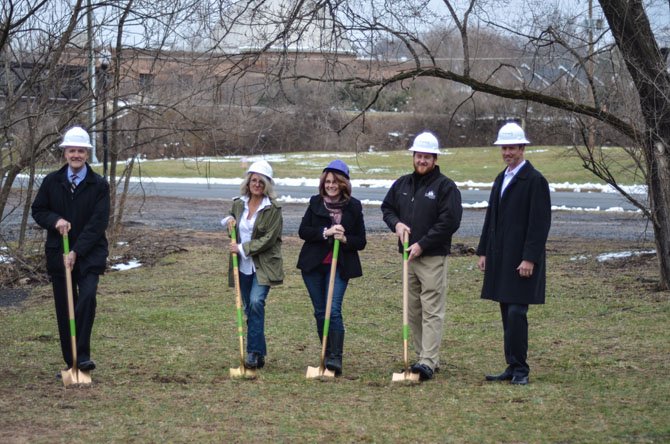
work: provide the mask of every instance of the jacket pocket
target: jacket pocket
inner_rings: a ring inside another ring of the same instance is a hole
[[[283,260],[280,254],[270,254],[266,255],[261,255],[259,258],[260,265],[267,278],[271,282],[279,282],[283,281],[284,277],[283,264]]]

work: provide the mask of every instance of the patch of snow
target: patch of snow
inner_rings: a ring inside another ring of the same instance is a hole
[[[607,209],[602,209],[599,207],[592,208],[574,207],[570,207],[563,205],[559,206],[552,206],[552,211],[560,211],[583,212],[596,212],[600,211],[616,213],[640,213],[640,210],[626,210],[621,207],[611,207]]]
[[[477,202],[472,204],[462,203],[462,207],[464,208],[479,209],[487,208],[488,206],[488,202],[486,201],[480,201],[482,202]]]
[[[589,255],[582,255],[578,256],[574,256],[570,258],[570,261],[582,261],[586,260],[591,256]]]
[[[599,262],[603,262],[615,259],[619,259],[643,255],[656,254],[656,250],[647,250],[645,251],[629,251],[617,252],[603,253],[597,256],[596,259]]]
[[[141,267],[142,265],[140,262],[135,259],[131,260],[127,263],[113,265],[111,268],[118,271],[123,271],[135,268]]]

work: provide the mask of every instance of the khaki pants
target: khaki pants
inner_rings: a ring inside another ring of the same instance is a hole
[[[418,363],[427,365],[433,370],[439,366],[439,352],[443,331],[446,306],[447,276],[447,256],[421,256],[409,262],[409,277],[408,281],[409,291],[409,305],[408,314],[413,346],[417,356]]]

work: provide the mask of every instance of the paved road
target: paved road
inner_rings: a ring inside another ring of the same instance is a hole
[[[133,192],[138,195],[145,194],[155,196],[204,199],[230,199],[240,194],[238,185],[222,185],[163,183],[144,182],[141,189],[138,185],[133,186]],[[626,210],[635,210],[636,208],[617,193],[583,192],[552,192],[552,205],[560,207],[575,208],[585,208],[605,210],[611,208],[620,207]],[[295,199],[307,199],[317,190],[313,186],[276,186],[277,196],[289,196]],[[354,194],[359,200],[382,201],[387,191],[387,188],[374,188],[362,187],[354,189]],[[461,189],[463,203],[470,205],[482,202],[488,201],[490,190],[478,189]]]

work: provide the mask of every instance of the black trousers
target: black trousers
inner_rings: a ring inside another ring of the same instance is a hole
[[[73,299],[74,298],[77,345],[77,359],[79,363],[90,359],[90,341],[95,315],[97,302],[96,301],[97,286],[99,281],[99,275],[95,274],[80,275],[75,267],[72,273]],[[72,365],[72,358],[71,335],[69,323],[66,280],[64,276],[51,276],[62,355],[69,369]]]
[[[530,370],[526,360],[528,347],[528,329],[527,314],[529,306],[526,304],[512,304],[500,303],[500,308],[504,332],[504,348],[505,358],[508,366],[507,371],[518,377],[528,376]]]

